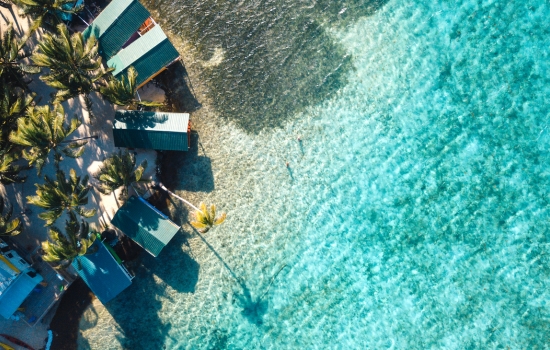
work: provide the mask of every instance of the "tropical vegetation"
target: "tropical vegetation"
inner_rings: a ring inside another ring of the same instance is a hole
[[[30,33],[32,33],[37,29],[42,26],[52,27],[58,24],[64,24],[60,16],[63,14],[75,14],[82,10],[83,5],[75,6],[75,0],[12,0],[21,8],[23,16],[29,16],[33,19],[33,23],[30,29]]]
[[[69,218],[65,224],[65,235],[55,226],[50,227],[49,232],[50,241],[46,241],[42,243],[42,248],[44,252],[43,261],[60,263],[60,267],[69,266],[74,259],[87,253],[92,253],[88,250],[92,245],[96,235],[90,234],[89,224],[83,220],[79,222],[76,215],[70,211]]]
[[[92,115],[92,104],[89,94],[93,91],[99,91],[100,82],[105,79],[112,69],[104,69],[98,51],[98,45],[96,40],[93,36],[85,42],[82,33],[78,32],[70,35],[67,28],[64,24],[59,24],[57,28],[58,34],[45,34],[31,58],[34,64],[39,67],[49,68],[49,72],[41,75],[40,79],[48,85],[57,89],[54,103],[59,103],[78,96],[83,96],[87,111]]]
[[[28,88],[28,81],[24,80],[27,74],[34,74],[40,72],[40,68],[23,63],[23,60],[30,55],[22,50],[26,44],[26,38],[18,39],[11,23],[1,35],[0,50],[0,78],[2,79],[3,87],[6,87],[8,81],[11,86],[26,89]]]
[[[0,196],[0,236],[15,236],[22,232],[22,224],[19,218],[12,218],[13,211],[13,207],[9,205],[5,205],[4,199]],[[7,209],[6,213],[4,213],[4,209]]]
[[[71,118],[68,126],[65,122],[65,113],[61,104],[55,104],[52,110],[48,105],[35,107],[27,109],[26,117],[22,117],[17,120],[17,131],[11,133],[10,140],[12,143],[27,147],[22,153],[24,158],[29,161],[30,165],[35,165],[39,175],[40,175],[51,151],[54,151],[54,160],[57,167],[62,159],[62,154],[72,158],[80,157],[84,151],[83,146],[88,142],[84,140],[67,140],[67,137],[75,131],[82,123],[76,118]]]
[[[112,103],[120,106],[124,106],[128,109],[138,109],[144,107],[160,107],[164,104],[156,102],[142,101],[140,98],[136,99],[137,91],[137,86],[136,82],[137,76],[137,72],[133,66],[130,66],[127,71],[127,75],[123,76],[119,79],[111,76],[106,86],[100,88],[100,92],[106,99]]]
[[[24,170],[26,170],[30,167],[17,164],[15,163],[18,159],[18,155],[11,150],[10,146],[7,146],[7,148],[0,148],[0,183],[6,185],[14,183],[18,183],[25,182],[27,176],[20,173]]]
[[[195,220],[189,223],[200,232],[205,233],[213,227],[221,224],[225,221],[226,217],[226,212],[216,217],[216,208],[214,204],[211,205],[210,208],[207,208],[206,204],[201,202],[199,206],[199,210],[194,211]]]
[[[67,176],[60,166],[65,157],[78,158],[84,153],[85,139],[71,137],[81,124],[78,116],[67,116],[61,103],[74,98],[82,98],[86,107],[92,117],[92,106],[91,93],[98,92],[111,103],[130,109],[161,107],[160,103],[142,101],[137,91],[137,71],[131,66],[125,75],[116,80],[111,74],[112,70],[103,67],[95,37],[85,40],[80,32],[71,34],[61,19],[66,14],[76,14],[82,6],[74,7],[74,0],[11,0],[19,6],[23,14],[31,17],[34,21],[28,33],[24,33],[19,37],[10,24],[0,35],[0,183],[16,191],[23,186],[27,178],[25,171],[34,166],[40,176],[45,166],[54,166],[55,174],[53,178],[46,175],[42,184],[36,184],[36,194],[26,197],[27,203],[45,210],[38,215],[49,229],[49,240],[43,243],[44,260],[65,267],[79,257],[89,253],[95,237],[84,219],[96,216],[96,209],[86,209],[91,188],[88,175],[77,176],[77,172],[72,168]],[[93,178],[98,180],[98,190],[104,194],[114,194],[116,190],[122,189],[120,199],[126,199],[133,184],[148,181],[142,176],[147,167],[146,160],[137,165],[135,155],[127,151],[119,151],[106,158]],[[195,211],[191,224],[202,233],[225,221],[226,214],[217,215],[215,205],[208,207],[203,203],[197,208],[182,198],[170,192],[193,207]],[[0,197],[0,236],[15,236],[22,231],[22,219],[13,216],[13,208]],[[40,73],[40,81],[55,89],[51,101],[42,103],[31,90],[32,75]],[[28,41],[39,26],[47,27],[50,32],[44,32],[32,53]],[[64,214],[67,218],[64,232],[54,225]],[[30,214],[24,208],[22,214]]]
[[[37,216],[46,221],[45,226],[50,226],[66,211],[69,215],[78,214],[83,217],[90,218],[96,214],[96,209],[86,209],[82,207],[88,203],[88,194],[91,188],[88,184],[89,175],[82,177],[76,175],[76,171],[71,168],[68,180],[65,174],[62,170],[57,170],[55,180],[50,178],[47,175],[44,177],[45,181],[44,185],[34,184],[37,188],[36,195],[27,197],[28,203],[47,210]]]
[[[129,192],[129,188],[133,183],[146,182],[150,181],[141,177],[147,167],[147,160],[142,161],[136,168],[136,158],[134,154],[127,151],[124,152],[120,151],[118,153],[112,154],[109,158],[105,159],[98,172],[93,175],[99,182],[98,190],[102,193],[107,195],[112,193],[122,186],[122,190],[119,199],[124,200],[127,198]]]
[[[191,203],[168,189],[161,183],[159,187],[174,197],[178,199],[186,204],[195,210],[194,215],[194,220],[189,223],[201,233],[205,233],[215,226],[221,225],[225,221],[226,217],[226,213],[222,213],[218,216],[216,216],[216,209],[215,205],[211,205],[209,210],[205,203],[201,203],[198,208]]]
[[[30,105],[35,95],[34,93],[26,95],[21,91],[11,89],[6,84],[0,87],[0,143],[4,145],[9,141],[9,135],[11,132],[16,130],[16,123],[19,118],[25,115],[26,110]]]

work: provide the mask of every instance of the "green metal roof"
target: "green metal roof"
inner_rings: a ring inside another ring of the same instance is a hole
[[[131,196],[128,200],[117,212],[113,218],[111,223],[118,228],[125,234],[141,246],[151,254],[156,257],[180,229],[180,227],[171,221],[163,214],[146,201],[140,197]]]
[[[118,110],[115,115],[113,126],[113,134],[114,142],[116,147],[136,148],[161,150],[188,151],[188,136],[189,114],[185,113],[153,112]]]
[[[94,35],[99,41],[99,51],[104,59],[108,59],[115,55],[130,38],[134,34],[151,14],[136,0],[113,0],[99,15],[83,33],[83,37],[87,40],[90,36]]]
[[[96,252],[77,257],[73,260],[72,265],[80,276],[90,288],[102,303],[106,303],[112,299],[129,286],[131,285],[131,278],[122,268],[115,258],[101,240],[97,238],[87,252],[91,252],[97,249]]]
[[[106,62],[110,68],[115,68],[112,75],[116,76],[126,71],[131,65],[135,68],[138,74],[137,81],[138,86],[179,57],[179,53],[169,41],[159,25],[157,25]]]

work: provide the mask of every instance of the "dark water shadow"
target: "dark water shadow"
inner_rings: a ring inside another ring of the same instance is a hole
[[[200,145],[199,135],[195,132],[190,133],[191,145],[190,149],[186,152],[169,151],[159,152],[159,169],[162,181],[168,188],[175,190],[182,190],[196,192],[210,192],[215,189],[214,178],[210,158],[205,155],[204,150]]]
[[[241,290],[233,294],[242,308],[241,314],[250,322],[257,325],[263,324],[263,317],[267,311],[268,307],[268,301],[261,298],[253,298],[250,290],[241,278],[235,274],[235,273],[214,248],[195,228],[190,225],[188,225],[201,240],[202,240],[230,274],[238,284]]]
[[[50,328],[54,335],[52,343],[52,349],[71,350],[77,348],[77,339],[79,328],[79,322],[84,312],[93,300],[94,296],[90,289],[82,279],[78,277],[71,285],[68,290],[64,293],[54,316],[50,324]]]
[[[186,112],[191,113],[201,108],[202,106],[196,98],[188,73],[184,65],[181,61],[179,61],[167,67],[169,68],[157,76],[154,81],[159,87],[165,91],[166,97],[166,105],[171,107],[172,110],[176,112]]]
[[[202,240],[230,274],[241,289],[234,291],[234,297],[241,308],[241,313],[247,321],[257,326],[261,326],[263,323],[263,318],[268,311],[269,303],[267,298],[265,297],[270,289],[272,284],[276,279],[281,271],[286,267],[285,263],[272,277],[269,284],[263,289],[263,293],[257,297],[253,297],[251,291],[242,278],[235,274],[233,270],[225,261],[222,257],[206,239],[205,237],[198,232],[195,228],[188,224],[188,225],[198,237]]]
[[[158,315],[164,303],[172,301],[171,295],[167,293],[169,287],[179,293],[193,293],[196,287],[199,271],[199,264],[188,254],[181,249],[187,244],[184,235],[178,233],[162,251],[156,259],[143,250],[138,259],[129,263],[129,268],[135,275],[132,285],[105,306],[116,322],[117,327],[121,334],[117,339],[124,349],[163,349],[171,327],[170,322],[163,322]]]
[[[267,0],[240,2],[209,0],[199,2],[188,0],[147,0],[144,5],[158,11],[161,24],[176,34],[190,41],[199,59],[208,63],[199,68],[201,82],[207,86],[209,95],[218,113],[224,118],[233,122],[249,133],[257,133],[266,128],[280,127],[284,122],[309,106],[315,105],[332,96],[347,83],[347,75],[353,68],[352,57],[348,55],[344,48],[332,38],[325,28],[334,27],[345,27],[363,17],[371,15],[388,1],[386,0],[348,0],[342,1],[320,0]]]

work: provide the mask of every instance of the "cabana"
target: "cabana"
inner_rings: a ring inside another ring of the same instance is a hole
[[[115,114],[115,118],[113,124],[113,135],[115,147],[135,148],[161,150],[185,151],[189,150],[190,132],[189,114],[185,113],[150,112],[119,110]]]
[[[117,212],[110,223],[120,229],[123,233],[134,241],[155,257],[159,255],[161,251],[181,228],[174,223],[165,215],[141,197],[132,196],[127,201]]]
[[[126,269],[120,260],[115,257],[107,246],[98,237],[88,249],[89,253],[78,257],[73,260],[72,265],[77,272],[101,302],[104,304],[115,297],[130,285],[133,278]]]
[[[172,45],[159,25],[155,25],[152,29],[148,29],[146,33],[133,42],[107,61],[107,66],[114,69],[113,76],[118,77],[126,73],[126,71],[131,65],[135,68],[138,74],[136,83],[139,89],[144,85],[167,68],[171,64],[179,59],[179,54],[173,45]]]
[[[113,56],[131,39],[138,37],[151,27],[154,22],[150,17],[150,13],[136,0],[113,0],[98,16],[82,34],[85,40],[94,35],[98,41],[100,54],[106,61]],[[141,28],[147,29],[142,32]]]

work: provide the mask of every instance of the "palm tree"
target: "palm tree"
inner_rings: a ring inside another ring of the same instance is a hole
[[[30,30],[30,34],[45,23],[52,26],[62,23],[62,19],[58,16],[62,13],[67,14],[75,14],[81,11],[84,5],[76,6],[75,8],[75,0],[13,0],[13,2],[21,8],[23,16],[31,16],[34,20]]]
[[[5,206],[4,199],[0,196],[0,236],[14,236],[19,234],[22,230],[22,224],[19,218],[12,219],[13,209],[9,204]],[[3,214],[5,208],[7,208],[7,213]]]
[[[105,70],[101,63],[101,58],[98,53],[98,47],[96,39],[92,37],[85,42],[81,32],[75,32],[71,37],[64,23],[57,25],[58,35],[45,34],[36,51],[31,58],[36,66],[49,68],[49,72],[39,77],[48,85],[58,89],[54,102],[62,102],[78,96],[84,96],[86,110],[92,115],[92,103],[89,97],[90,92],[98,89],[98,82],[114,69]]]
[[[74,118],[70,119],[70,125],[65,125],[65,113],[63,108],[60,104],[56,104],[52,110],[49,106],[41,106],[27,109],[27,116],[19,118],[17,122],[17,131],[11,133],[10,137],[10,141],[16,144],[31,148],[23,151],[23,157],[28,160],[31,165],[36,165],[39,176],[51,150],[53,150],[56,168],[62,159],[62,153],[69,157],[74,158],[80,157],[84,151],[83,147],[87,142],[82,139],[64,140],[82,124],[78,119]]]
[[[210,212],[205,203],[201,203],[198,210],[194,212],[195,220],[189,223],[201,233],[205,233],[213,227],[219,225],[225,221],[226,217],[226,213],[222,213],[220,216],[216,217],[216,208],[213,203],[210,207]]]
[[[143,173],[147,167],[147,161],[145,160],[136,168],[136,160],[134,155],[126,150],[123,154],[120,150],[118,153],[112,154],[109,158],[105,159],[102,165],[97,173],[93,175],[100,183],[98,189],[102,193],[107,195],[113,193],[118,188],[123,187],[122,192],[119,199],[123,200],[128,196],[129,186],[136,182],[148,182],[148,179],[142,179]]]
[[[77,177],[74,169],[70,169],[70,178],[66,180],[65,173],[61,170],[56,171],[56,181],[45,175],[45,185],[34,184],[37,187],[36,196],[27,196],[28,203],[38,206],[47,210],[37,216],[46,221],[45,226],[51,226],[66,210],[69,214],[76,213],[87,218],[94,216],[96,213],[96,209],[86,209],[81,206],[88,204],[88,193],[90,189],[88,185],[88,174],[82,179]]]
[[[51,241],[46,241],[42,243],[42,248],[45,253],[42,260],[49,262],[60,262],[60,267],[65,267],[71,264],[74,259],[87,253],[92,253],[88,250],[95,240],[95,235],[89,235],[89,224],[83,220],[79,223],[75,214],[71,212],[69,215],[69,220],[66,221],[65,228],[66,235],[63,235],[61,231],[55,227],[51,227],[49,234]]]
[[[21,92],[9,87],[7,84],[3,84],[0,88],[0,143],[4,143],[8,141],[10,132],[14,131],[17,125],[16,123],[18,118],[24,115],[26,110],[34,98],[36,94],[34,93],[24,96]]]
[[[136,85],[137,72],[134,67],[131,66],[127,71],[127,77],[123,76],[119,79],[112,77],[108,81],[106,86],[100,88],[100,93],[112,103],[121,106],[125,106],[130,109],[138,109],[143,106],[148,107],[159,107],[163,106],[163,103],[147,101],[142,101],[138,94],[138,99],[135,98],[137,91],[137,83]]]
[[[6,185],[14,183],[18,183],[25,182],[27,176],[20,175],[20,171],[27,170],[30,168],[28,166],[24,166],[13,164],[18,159],[18,155],[14,154],[9,146],[6,148],[0,148],[0,183]]]
[[[34,74],[40,72],[40,67],[31,66],[21,63],[21,60],[29,56],[22,51],[26,41],[26,37],[22,39],[18,39],[11,23],[6,30],[2,34],[0,44],[0,76],[5,83],[13,84],[27,90],[27,83],[24,79],[25,74]]]
[[[201,203],[198,208],[188,201],[169,190],[160,182],[159,187],[171,195],[175,197],[191,207],[196,210],[194,211],[195,220],[189,223],[200,232],[205,233],[213,227],[221,224],[225,221],[226,217],[226,213],[223,213],[216,217],[216,207],[212,204],[209,211],[205,203]]]

